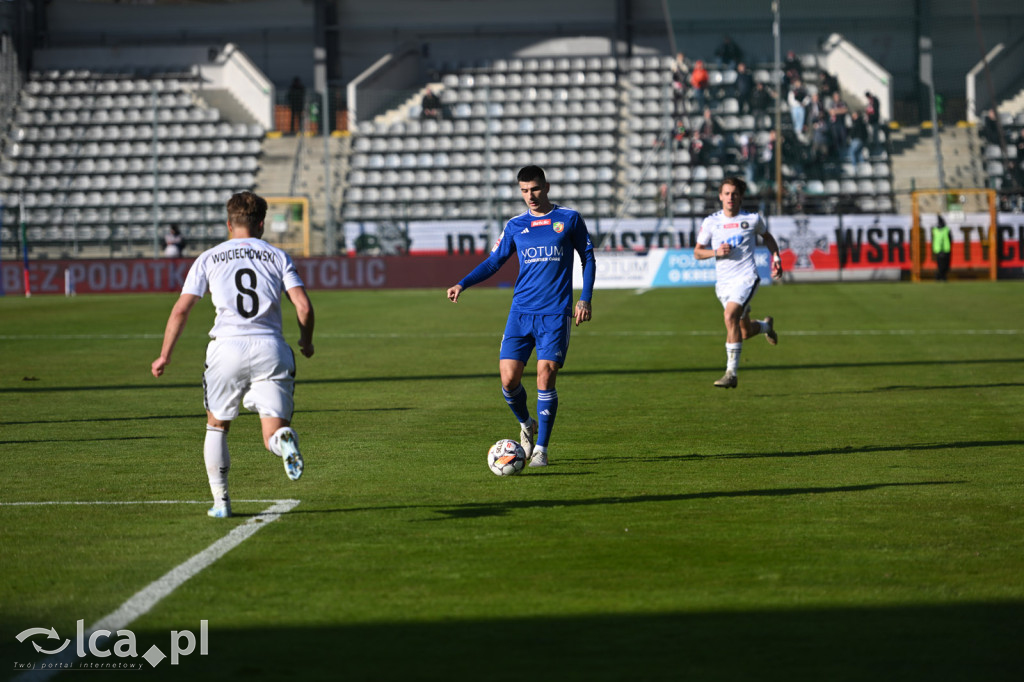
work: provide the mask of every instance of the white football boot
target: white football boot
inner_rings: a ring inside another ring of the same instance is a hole
[[[304,461],[298,447],[297,439],[290,430],[281,434],[280,439],[280,447],[285,470],[289,479],[295,481],[301,477],[304,469]]]
[[[538,425],[537,421],[531,418],[526,425],[521,425],[521,431],[520,444],[525,452],[528,462],[532,457],[538,429]]]

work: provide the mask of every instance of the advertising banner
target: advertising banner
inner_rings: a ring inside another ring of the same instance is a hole
[[[485,256],[477,254],[433,257],[341,257],[295,258],[294,262],[307,288],[313,290],[370,289],[449,287],[457,282],[483,260]],[[35,261],[30,263],[29,280],[32,294],[65,294],[66,276],[76,294],[108,293],[179,292],[193,259],[119,259]],[[8,295],[21,294],[23,290],[21,262],[2,262],[3,287]],[[480,286],[511,286],[518,273],[518,263],[512,258],[501,270]]]
[[[781,246],[784,266],[795,280],[895,278],[911,267],[911,217],[907,215],[842,215],[838,216],[788,216],[767,218],[768,228]],[[416,255],[435,255],[476,253],[482,258],[488,251],[502,226],[476,221],[385,222],[345,223],[344,230],[346,243],[355,255],[357,245],[371,244],[375,253],[395,252]],[[657,219],[588,219],[587,224],[595,248],[602,258],[609,252],[637,252],[655,249],[688,250],[693,248],[701,220],[697,218]],[[952,268],[987,268],[988,216],[983,213],[945,216],[952,229],[954,248]],[[998,216],[997,243],[1001,268],[1008,270],[1024,268],[1024,215],[1003,213]],[[926,263],[931,263],[930,228],[935,222],[936,215],[924,215],[922,219]],[[614,268],[641,267],[640,263],[627,261],[608,266]]]
[[[346,244],[367,247],[340,257],[294,258],[308,289],[323,290],[447,287],[459,280],[485,258],[494,242],[486,222],[456,221],[381,225],[368,223],[345,224]],[[797,281],[836,281],[858,279],[899,279],[911,266],[911,217],[902,215],[788,216],[768,219],[768,227],[780,246],[787,278]],[[697,262],[691,255],[700,221],[685,219],[670,223],[664,219],[620,220],[605,219],[588,223],[597,255],[599,288],[634,288],[709,285],[714,281],[714,261]],[[29,262],[29,283],[33,294],[61,294],[69,282],[76,293],[179,292],[192,260],[186,259],[82,259],[34,260]],[[982,270],[987,268],[990,233],[987,215],[969,213],[945,217],[953,236],[952,268]],[[1000,278],[1024,278],[1024,214],[999,214],[995,236]],[[22,262],[14,259],[0,263],[0,275],[6,295],[20,295],[24,289]],[[519,271],[514,257],[485,286],[510,286]],[[931,268],[930,230],[937,216],[927,215],[921,217],[925,268]],[[757,254],[763,284],[768,283],[766,251]]]
[[[691,249],[654,249],[644,252],[601,252],[595,255],[597,268],[595,289],[638,289],[670,287],[713,286],[716,281],[715,260],[711,259],[699,260],[694,257]],[[767,249],[760,247],[755,251],[755,261],[762,286],[770,284],[770,255]],[[574,270],[574,288],[582,289],[582,269],[577,266]]]

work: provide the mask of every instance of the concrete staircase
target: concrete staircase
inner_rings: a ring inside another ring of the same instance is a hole
[[[223,119],[235,123],[256,124],[257,120],[227,89],[206,89],[199,92],[202,99],[210,106],[220,111]]]
[[[1001,113],[1006,113],[1016,115],[1024,111],[1024,88],[1013,97],[1005,100],[999,104],[997,111]]]
[[[892,168],[898,213],[911,213],[910,191],[917,189],[942,189],[936,158],[935,131],[929,127],[905,127],[890,131]],[[981,188],[986,186],[986,178],[979,140],[974,125],[940,127],[938,139],[942,160],[944,187],[949,189],[964,188]],[[923,211],[930,212],[945,210],[941,197],[935,196],[934,206],[930,203],[920,206]]]
[[[304,196],[310,201],[311,251],[313,255],[324,255],[329,250],[325,244],[327,219],[327,188],[329,179],[330,191],[330,208],[336,235],[340,232],[341,205],[344,194],[344,183],[348,174],[349,140],[348,136],[330,136],[327,141],[327,153],[330,166],[325,176],[325,145],[323,137],[284,135],[270,135],[263,141],[263,153],[256,181],[256,191],[262,195],[281,196]],[[338,249],[345,248],[340,234],[337,239]]]

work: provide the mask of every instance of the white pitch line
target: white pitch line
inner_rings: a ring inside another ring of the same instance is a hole
[[[33,506],[66,505],[98,506],[109,505],[131,505],[154,504],[210,504],[209,500],[202,501],[196,500],[146,500],[142,501],[44,501],[0,502],[0,506]],[[283,501],[276,499],[232,499],[232,502],[257,503],[277,503]]]
[[[262,500],[275,503],[241,525],[237,526],[222,538],[173,569],[132,596],[117,609],[90,626],[83,636],[86,642],[95,631],[103,630],[114,632],[121,630],[146,613],[176,589],[268,524],[276,520],[299,504],[300,500]],[[39,661],[36,665],[48,664],[48,669],[33,669],[13,678],[16,682],[48,680],[59,672],[62,664],[70,663],[77,655],[75,648],[71,647],[58,654]],[[174,500],[132,503],[102,502],[65,502],[1,503],[7,506],[25,505],[70,504],[175,504]],[[194,504],[199,502],[184,501],[176,503]]]

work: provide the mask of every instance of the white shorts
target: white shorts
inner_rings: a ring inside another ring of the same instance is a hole
[[[749,313],[751,301],[758,288],[760,281],[758,277],[754,279],[747,279],[737,280],[721,283],[716,283],[716,294],[724,309],[730,302],[742,305],[744,315]]]
[[[229,421],[237,418],[241,406],[264,417],[276,417],[290,421],[294,410],[294,386],[295,364],[293,351],[282,338],[267,336],[228,337],[213,340],[208,344],[204,376],[204,403],[207,410],[218,420]]]

